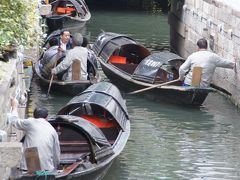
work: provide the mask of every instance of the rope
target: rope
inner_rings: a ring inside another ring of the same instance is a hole
[[[35,172],[36,176],[35,180],[36,178],[36,180],[40,177],[44,176],[45,178],[43,179],[47,180],[47,178],[49,174],[49,172],[44,170],[39,170]]]

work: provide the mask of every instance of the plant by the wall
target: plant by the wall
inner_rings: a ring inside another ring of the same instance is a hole
[[[37,10],[37,0],[1,0],[0,3],[0,15],[1,13],[0,22],[0,53],[4,53],[4,51],[6,51],[10,49],[14,46],[22,45],[27,46],[31,46],[37,43],[36,39],[38,39],[38,35],[41,33],[41,29],[39,27],[39,16]]]

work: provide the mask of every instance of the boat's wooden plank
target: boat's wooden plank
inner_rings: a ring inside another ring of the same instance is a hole
[[[79,161],[77,162],[76,162],[64,168],[63,170],[60,174],[56,175],[56,178],[62,178],[67,176],[72,172],[82,163],[83,163],[83,161]]]
[[[29,174],[30,172],[30,174],[35,172],[39,170],[41,170],[40,161],[38,153],[38,151],[37,147],[28,147],[30,148],[26,148],[24,154],[25,152],[25,156],[28,172]]]
[[[80,80],[80,76],[81,64],[80,60],[76,59],[77,60],[73,60],[72,69],[72,78],[73,82],[75,80]]]
[[[192,76],[192,80],[191,85],[195,87],[200,87],[201,78],[202,72],[202,67],[194,67],[193,69]]]

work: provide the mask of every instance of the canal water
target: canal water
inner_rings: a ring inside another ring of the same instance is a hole
[[[158,102],[154,102],[138,96],[122,94],[126,100],[131,122],[131,135],[127,144],[122,154],[118,157],[103,180],[131,180],[162,179],[215,179],[240,179],[240,113],[236,107],[232,105],[230,101],[223,96],[218,94],[210,94],[202,106],[197,108],[176,105]],[[159,14],[152,14],[141,12],[135,12],[93,11],[91,20],[86,26],[84,30],[84,34],[89,37],[91,42],[95,40],[97,35],[102,31],[109,31],[127,34],[138,40],[146,46],[153,50],[161,50],[169,48],[169,26],[167,22],[167,15]],[[50,98],[46,99],[46,90],[42,90],[34,80],[31,87],[29,114],[37,106],[43,106],[48,108],[51,114],[55,113],[65,104],[72,98],[59,93],[50,92]]]

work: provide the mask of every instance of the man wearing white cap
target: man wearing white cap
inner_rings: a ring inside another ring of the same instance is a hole
[[[73,49],[70,49],[66,54],[66,56],[61,63],[59,63],[56,67],[52,69],[52,74],[56,74],[55,75],[65,70],[67,70],[67,73],[64,74],[62,80],[72,80],[72,66],[73,60],[79,60],[81,63],[80,80],[87,80],[88,75],[87,70],[87,62],[88,52],[87,48],[83,47],[81,47],[83,42],[83,38],[81,34],[79,33],[75,33],[72,38],[73,44]]]

